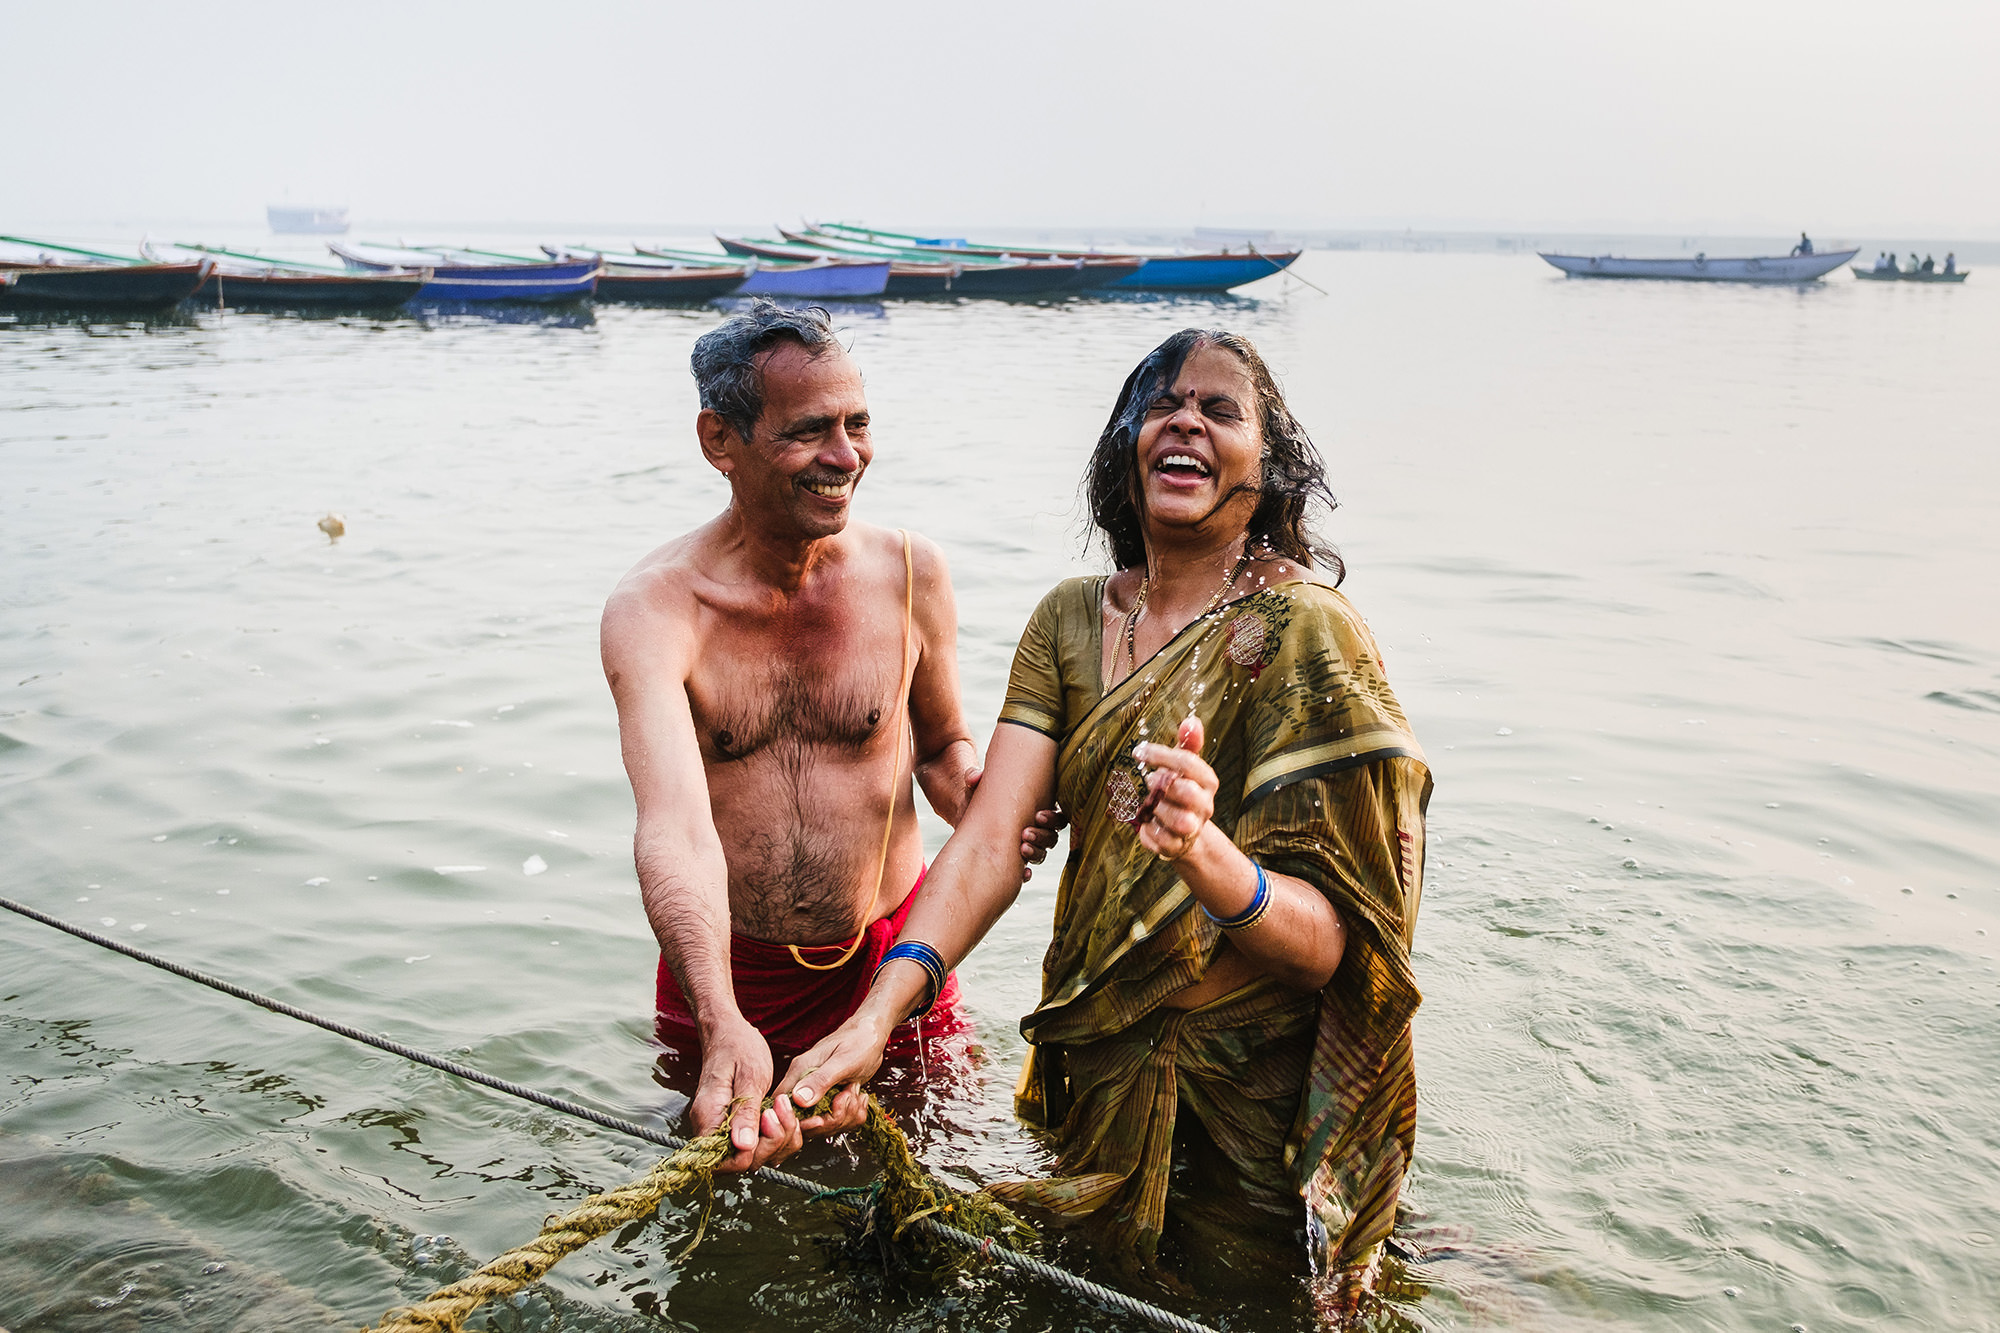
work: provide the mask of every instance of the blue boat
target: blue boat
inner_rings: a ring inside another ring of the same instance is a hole
[[[581,261],[511,264],[500,263],[442,264],[438,255],[399,247],[357,246],[330,243],[328,248],[352,270],[379,272],[426,272],[426,280],[414,299],[419,302],[457,303],[468,302],[513,302],[552,303],[585,299],[594,293],[601,265],[595,261]]]
[[[1240,255],[1217,254],[1180,256],[1145,255],[1145,264],[1137,271],[1109,284],[1107,290],[1139,290],[1161,292],[1218,292],[1235,288],[1282,271],[1299,256],[1297,251]]]

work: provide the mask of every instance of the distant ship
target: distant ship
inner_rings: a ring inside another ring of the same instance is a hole
[[[331,235],[345,234],[349,229],[348,209],[344,207],[296,207],[272,205],[267,207],[267,218],[271,230],[276,233]]]

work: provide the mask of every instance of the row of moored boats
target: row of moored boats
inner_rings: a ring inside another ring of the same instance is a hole
[[[1298,250],[1179,252],[1104,251],[975,243],[962,238],[926,237],[843,224],[820,224],[766,238],[718,237],[722,251],[655,246],[616,251],[581,245],[543,245],[537,254],[464,247],[328,243],[338,265],[204,245],[145,241],[130,255],[14,236],[0,236],[0,306],[161,309],[189,300],[241,307],[370,309],[494,302],[562,303],[589,299],[665,303],[698,303],[724,297],[759,295],[820,300],[944,297],[1042,298],[1120,292],[1223,292],[1281,272],[1298,257]]]

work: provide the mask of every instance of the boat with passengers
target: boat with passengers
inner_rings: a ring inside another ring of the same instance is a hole
[[[1667,280],[1754,283],[1794,283],[1815,281],[1846,263],[1858,253],[1858,248],[1777,256],[1711,257],[1701,252],[1690,258],[1633,258],[1609,255],[1585,256],[1540,251],[1540,258],[1571,277],[1622,278],[1643,278]]]

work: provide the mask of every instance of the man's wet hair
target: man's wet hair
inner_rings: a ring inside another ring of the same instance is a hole
[[[1344,578],[1344,564],[1337,550],[1317,537],[1310,526],[1315,506],[1330,512],[1338,504],[1327,483],[1323,459],[1304,429],[1290,411],[1272,372],[1247,337],[1224,331],[1187,328],[1175,334],[1151,351],[1128,377],[1091,457],[1084,484],[1092,519],[1119,569],[1145,566],[1146,555],[1140,509],[1144,497],[1135,448],[1150,405],[1173,385],[1190,355],[1203,346],[1221,347],[1242,361],[1253,383],[1264,451],[1259,481],[1241,483],[1218,500],[1211,517],[1239,494],[1254,493],[1260,496],[1247,528],[1254,543],[1302,564],[1329,572],[1337,584]]]
[[[695,342],[690,365],[698,387],[700,407],[717,412],[742,441],[750,441],[764,405],[764,385],[756,358],[781,342],[790,341],[802,346],[813,360],[839,347],[829,312],[821,307],[789,308],[767,299],[758,299],[746,310],[738,312]]]

